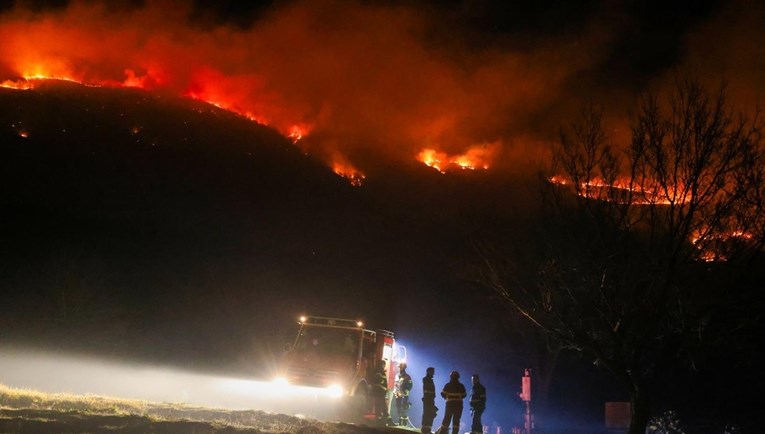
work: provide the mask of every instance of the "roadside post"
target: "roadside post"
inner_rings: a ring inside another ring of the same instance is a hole
[[[532,434],[533,426],[533,415],[531,409],[531,369],[526,367],[522,381],[522,387],[520,396],[525,405],[524,418],[524,434]]]

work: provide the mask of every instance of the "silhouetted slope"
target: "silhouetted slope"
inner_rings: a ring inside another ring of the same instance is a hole
[[[83,345],[107,345],[120,352],[123,346],[160,357],[190,354],[199,359],[217,359],[217,352],[251,354],[264,344],[264,336],[281,343],[276,326],[291,331],[293,315],[303,312],[366,318],[373,325],[408,331],[450,332],[460,326],[438,322],[447,315],[463,314],[470,288],[456,277],[476,216],[506,208],[507,189],[487,188],[500,180],[478,173],[444,175],[420,165],[398,166],[384,162],[373,168],[365,185],[356,189],[273,130],[206,104],[134,90],[94,88],[55,82],[32,91],[0,90],[0,127],[2,135],[2,254],[5,292],[4,320],[15,325],[20,336],[38,330],[44,337],[74,331],[85,336]]]

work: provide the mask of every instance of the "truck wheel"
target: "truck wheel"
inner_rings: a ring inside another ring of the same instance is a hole
[[[355,420],[361,422],[365,421],[365,415],[369,412],[368,397],[368,389],[366,383],[360,383],[355,389],[350,397],[350,408],[352,416]]]

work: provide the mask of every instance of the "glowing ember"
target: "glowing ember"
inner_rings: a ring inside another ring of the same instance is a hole
[[[359,187],[362,185],[366,175],[347,162],[340,156],[336,156],[331,169],[338,175],[347,179],[352,186]]]
[[[730,241],[737,239],[746,240],[750,240],[754,238],[753,234],[749,232],[737,231],[733,231],[717,234],[710,233],[709,229],[696,232],[691,240],[692,244],[699,250],[699,259],[706,262],[712,262],[727,261],[728,258],[716,248]]]
[[[740,231],[732,231],[727,233],[714,235],[715,234],[701,233],[706,231],[704,231],[698,231],[694,236],[691,241],[695,246],[703,241],[713,240],[724,241],[728,241],[732,239],[738,239],[751,240],[754,236],[752,233]]]
[[[645,183],[649,186],[641,186],[626,179],[618,179],[612,183],[608,183],[598,177],[591,180],[581,182],[576,190],[577,195],[590,199],[616,202],[638,206],[645,206],[649,205],[660,206],[676,205],[680,206],[690,203],[690,193],[685,189],[675,187],[671,188],[659,188],[656,183]],[[698,259],[705,262],[714,262],[727,261],[727,256],[717,249],[720,245],[735,239],[750,240],[755,237],[752,233],[739,230],[732,230],[721,233],[715,233],[709,227],[695,232],[690,241],[698,251]],[[559,175],[548,177],[549,182],[558,185],[566,186],[573,185],[572,181]],[[619,191],[631,194],[629,199],[612,192]]]
[[[551,183],[559,185],[566,185],[570,184],[570,181],[563,177],[558,175],[553,175],[555,176],[552,176],[548,179]]]
[[[576,194],[589,199],[615,201],[632,205],[683,205],[690,201],[690,190],[676,187],[670,188],[663,188],[657,182],[647,181],[639,184],[626,178],[622,178],[609,182],[597,177],[589,180],[580,182],[576,189]],[[564,186],[573,185],[572,181],[560,175],[555,175],[547,179],[551,183]],[[621,191],[623,195],[614,194]]]

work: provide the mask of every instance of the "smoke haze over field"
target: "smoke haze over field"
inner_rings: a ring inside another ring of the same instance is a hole
[[[476,167],[544,161],[545,144],[585,101],[603,102],[614,118],[626,112],[637,92],[669,82],[673,67],[692,67],[709,80],[727,76],[738,98],[752,99],[763,94],[760,20],[764,8],[744,2],[687,2],[666,6],[594,1],[573,5],[552,1],[537,6],[530,2],[452,2],[448,3],[312,1],[279,2],[258,7],[203,6],[173,1],[149,1],[142,5],[77,1],[56,8],[9,8],[0,15],[0,36],[5,43],[0,58],[2,79],[41,76],[67,77],[84,83],[142,87],[206,100],[275,127],[284,134],[302,134],[301,147],[330,164],[338,162],[363,167],[376,154],[400,161],[413,161],[426,148],[446,158],[461,156],[476,161]],[[615,137],[624,136],[623,121],[614,121]]]

